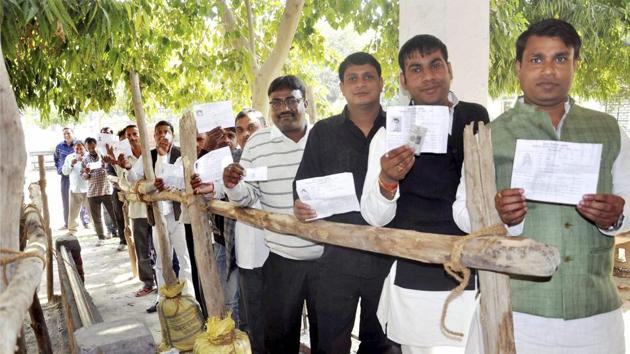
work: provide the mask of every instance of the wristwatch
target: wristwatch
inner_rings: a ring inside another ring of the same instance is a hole
[[[617,221],[612,225],[609,227],[605,229],[601,229],[607,232],[613,232],[618,230],[622,227],[624,219],[625,219],[624,214],[621,214]]]

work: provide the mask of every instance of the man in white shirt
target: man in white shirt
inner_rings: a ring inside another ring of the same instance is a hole
[[[305,98],[305,87],[299,78],[291,75],[279,77],[272,81],[268,90],[271,108],[271,115],[274,125],[260,130],[250,137],[245,147],[239,164],[230,164],[224,171],[223,180],[227,195],[231,201],[241,206],[253,206],[258,200],[264,210],[286,214],[293,214],[293,198],[292,183],[301,160],[309,130],[306,118],[306,109],[308,102]],[[317,260],[321,257],[323,250],[321,245],[295,236],[283,235],[265,229],[266,240],[271,252],[263,266],[264,281],[263,304],[266,311],[265,320],[265,350],[271,353],[298,353],[302,310],[305,301],[309,315],[311,347],[313,352],[317,352],[317,321],[315,313],[315,293],[318,287],[319,273]],[[267,167],[268,179],[264,181],[243,182],[246,168]]]
[[[84,142],[75,139],[74,144],[74,148],[75,152],[68,155],[65,159],[62,169],[63,176],[69,176],[69,189],[70,193],[69,204],[69,210],[67,223],[68,227],[68,233],[72,235],[76,235],[77,229],[77,216],[78,218],[82,206],[87,207],[87,200],[88,182],[82,178],[81,179],[82,162],[85,152]]]

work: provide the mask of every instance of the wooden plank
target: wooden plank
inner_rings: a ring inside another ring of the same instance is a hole
[[[49,303],[53,301],[54,295],[53,289],[54,283],[52,262],[53,258],[52,232],[50,226],[50,218],[48,201],[46,189],[47,182],[46,181],[46,175],[43,155],[38,155],[39,179],[39,183],[41,194],[42,205],[41,209],[43,213],[43,221],[47,236],[46,274],[47,288],[47,299]]]
[[[189,110],[180,121],[180,138],[186,190],[188,195],[187,206],[193,232],[195,260],[204,297],[205,304],[209,317],[223,318],[225,309],[224,302],[224,293],[220,281],[216,262],[214,256],[212,242],[213,234],[210,228],[211,224],[205,206],[205,201],[201,195],[193,195],[193,189],[190,183],[191,177],[194,173],[193,164],[197,157],[196,140],[197,131],[194,117]]]
[[[467,205],[471,220],[472,232],[494,225],[503,225],[494,206],[494,197],[496,193],[495,175],[490,128],[479,122],[479,130],[477,139],[473,134],[473,124],[467,126],[464,131],[465,167],[465,172],[467,196]],[[480,316],[483,336],[484,354],[510,354],[515,353],[511,303],[511,290],[508,275],[483,271],[479,271],[479,276],[481,293],[480,304]]]
[[[278,214],[252,208],[240,208],[231,203],[215,200],[207,202],[206,207],[210,212],[241,221],[260,228],[265,228],[282,234],[295,235],[314,241],[394,256],[429,263],[442,264],[450,260],[451,251],[455,242],[462,238],[458,236],[444,235],[397,229],[337,223],[320,220],[308,223],[302,223],[292,215]],[[547,277],[553,274],[560,262],[560,256],[557,248],[523,237],[504,237],[491,234],[465,241],[461,261],[466,267],[514,274]],[[185,203],[188,198],[187,194],[171,191],[146,195],[141,199],[154,201],[161,200],[177,200]],[[137,195],[131,193],[126,196],[131,201],[141,201]]]

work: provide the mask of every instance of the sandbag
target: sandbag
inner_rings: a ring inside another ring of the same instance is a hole
[[[203,334],[203,317],[199,306],[195,300],[191,295],[182,295],[182,291],[186,283],[178,281],[174,286],[169,287],[165,285],[160,288],[160,293],[164,298],[157,304],[157,310],[159,317],[162,334],[162,343],[160,346],[160,350],[171,348],[175,348],[181,351],[192,351],[196,336]]]
[[[252,354],[251,347],[247,334],[235,328],[235,323],[229,312],[227,317],[223,319],[215,317],[209,318],[207,324],[207,331],[199,335],[195,341],[193,352],[195,354]]]

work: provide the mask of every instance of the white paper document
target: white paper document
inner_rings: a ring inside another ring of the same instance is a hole
[[[200,158],[195,163],[195,170],[199,175],[200,179],[205,183],[218,181],[223,179],[223,169],[233,162],[232,154],[229,147],[225,147],[211,151]]]
[[[268,178],[268,167],[266,166],[260,166],[262,167],[252,168],[247,168],[245,171],[244,181],[266,181]]]
[[[555,141],[517,139],[511,183],[511,188],[522,188],[527,199],[545,202],[576,205],[582,198],[584,194],[596,193],[600,168],[602,148],[601,144],[574,143]]]
[[[103,165],[102,161],[95,161],[97,162],[92,162],[88,163],[86,167],[92,171],[99,169],[103,167]]]
[[[180,164],[175,164],[163,163],[162,166],[161,177],[165,185],[170,188],[174,188],[182,190],[185,189],[185,183],[183,166]]]
[[[420,144],[422,153],[431,153],[442,154],[446,153],[450,126],[449,110],[447,106],[388,106],[387,111],[386,138],[387,150],[388,151],[406,144],[410,145],[410,138],[417,139],[417,134],[412,134],[413,126],[420,126],[426,129],[423,136],[424,140]]]
[[[99,133],[97,137],[97,151],[98,151],[100,155],[106,155],[107,153],[106,145],[108,145],[112,148],[117,142],[118,144],[118,136],[112,134],[100,133]]]
[[[356,195],[353,174],[349,172],[344,172],[325,176],[306,179],[296,181],[296,189],[301,201],[309,205],[314,209],[317,215],[313,220],[327,217],[336,214],[340,214],[355,211],[360,211],[359,202]]]
[[[232,112],[232,105],[230,101],[222,101],[220,102],[208,103],[196,105],[193,105],[192,109],[196,122],[197,128],[199,133],[207,132],[219,126],[223,128],[234,127],[235,123],[234,116]]]
[[[123,140],[118,142],[114,144],[113,148],[115,157],[118,158],[119,154],[123,154],[125,158],[133,154],[129,140],[125,139]]]

